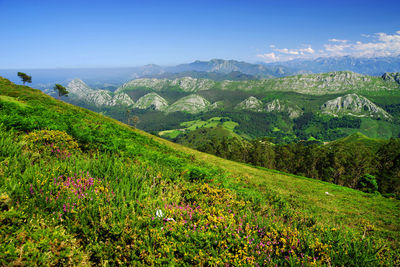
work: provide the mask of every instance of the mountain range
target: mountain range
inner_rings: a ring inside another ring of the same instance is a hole
[[[362,132],[368,136],[389,138],[400,134],[400,126],[398,122],[398,115],[400,111],[400,87],[397,73],[386,73],[379,77],[364,75],[347,71],[338,71],[319,74],[303,74],[280,78],[239,81],[217,81],[201,78],[186,77],[171,79],[143,78],[135,79],[125,83],[113,92],[102,90],[94,90],[79,79],[72,80],[66,87],[70,94],[65,100],[117,118],[123,121],[127,121],[126,109],[131,110],[130,114],[139,117],[138,127],[151,132],[162,132],[164,137],[176,138],[187,133],[184,123],[188,121],[206,121],[212,118],[226,118],[235,125],[229,130],[245,138],[252,138],[266,136],[274,137],[285,142],[302,138],[317,138],[321,140],[331,140],[358,131]],[[197,128],[206,127],[207,123],[197,123]]]
[[[115,90],[124,83],[130,80],[140,78],[163,78],[172,79],[186,77],[211,79],[216,81],[229,80],[250,80],[290,76],[307,73],[319,73],[337,71],[351,71],[362,74],[375,76],[379,76],[386,72],[400,72],[400,57],[360,58],[346,56],[340,57],[319,58],[311,60],[307,60],[299,59],[285,62],[263,63],[250,63],[234,60],[212,59],[208,61],[195,61],[191,63],[175,65],[176,66],[160,66],[155,64],[151,64],[135,67],[113,68],[69,68],[47,69],[24,69],[12,70],[8,69],[0,70],[0,75],[6,77],[15,82],[18,82],[17,72],[20,71],[30,74],[33,78],[33,86],[37,88],[44,89],[51,87],[56,83],[61,83],[65,84],[78,77],[83,80],[93,88]]]
[[[385,72],[400,72],[400,56],[394,57],[377,57],[373,58],[359,57],[344,56],[342,57],[323,57],[311,60],[300,59],[290,60],[292,61],[278,62],[265,64],[265,66],[272,67],[282,67],[293,70],[291,72],[307,72],[316,73],[336,71],[351,71],[363,74],[378,76]]]

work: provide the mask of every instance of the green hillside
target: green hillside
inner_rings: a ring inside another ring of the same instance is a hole
[[[56,100],[35,89],[16,85],[0,77],[0,265],[223,265],[227,265],[350,266],[388,266],[399,265],[400,215],[400,201],[358,191],[324,182],[233,162],[187,148],[156,137],[99,114]]]
[[[338,143],[346,145],[351,144],[359,146],[363,146],[369,148],[373,151],[375,152],[383,145],[387,143],[387,140],[381,139],[370,138],[363,134],[359,132],[350,135],[344,138],[333,141],[332,143]]]

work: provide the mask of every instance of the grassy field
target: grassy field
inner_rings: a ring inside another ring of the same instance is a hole
[[[5,79],[0,80],[0,265],[7,265],[207,265],[226,265],[351,266],[399,265],[400,201],[358,191],[311,179],[281,173],[225,160],[181,146],[132,128],[117,121],[56,100],[28,87],[15,85]]]
[[[165,140],[157,138],[157,141],[164,143],[178,150],[192,155],[197,159],[210,163],[212,165],[225,170],[232,174],[232,180],[225,182],[228,187],[244,193],[250,198],[254,198],[258,197],[264,201],[270,196],[278,196],[285,201],[287,201],[293,209],[315,217],[319,223],[324,224],[332,225],[336,227],[345,227],[357,229],[362,232],[363,225],[368,221],[376,226],[376,234],[386,237],[395,242],[400,239],[400,202],[395,200],[382,197],[377,195],[367,194],[359,191],[325,182],[303,177],[281,173],[277,171],[263,168],[257,168],[244,164],[227,160],[208,154],[187,148]]]
[[[233,133],[231,134],[236,136],[233,132],[235,127],[239,124],[230,120],[232,119],[226,118],[217,117],[213,117],[205,121],[201,120],[197,120],[182,122],[180,125],[183,127],[180,129],[169,130],[161,131],[158,133],[160,136],[168,138],[173,139],[184,133],[188,133],[197,129],[204,128],[214,128],[218,126],[221,126],[231,132]],[[225,121],[221,120],[225,119]]]

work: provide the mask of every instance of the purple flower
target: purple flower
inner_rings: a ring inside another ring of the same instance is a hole
[[[33,196],[34,192],[33,187],[31,183],[30,188],[30,192]]]

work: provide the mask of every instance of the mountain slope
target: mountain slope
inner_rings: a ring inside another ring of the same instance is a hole
[[[144,109],[163,110],[167,107],[168,107],[168,105],[167,101],[156,93],[152,92],[153,93],[149,93],[142,97],[138,99],[136,103],[133,106],[133,108]]]
[[[181,78],[177,78],[172,80],[165,79],[147,78],[136,79],[128,82],[124,84],[119,88],[117,89],[116,93],[120,93],[124,91],[139,89],[144,89],[157,91],[178,89],[187,92],[195,92],[212,88],[215,84],[215,82],[210,80],[204,79],[199,79],[188,77]]]
[[[228,74],[229,73],[236,71],[249,75],[258,76],[266,78],[270,78],[275,76],[280,77],[286,74],[291,73],[289,69],[285,67],[281,66],[274,66],[270,67],[259,64],[255,64],[247,63],[242,61],[230,60],[217,59],[213,59],[209,61],[197,61],[187,64],[183,64],[168,68],[167,67],[167,71],[174,72],[193,71],[216,72]]]
[[[86,102],[86,103],[94,105],[98,107],[105,106],[129,106],[133,105],[133,101],[127,94],[123,93],[117,93],[113,96],[108,90],[94,90],[85,84],[82,80],[78,79],[74,79],[68,84],[66,88],[71,98]]]
[[[39,91],[23,86],[17,86],[0,77],[0,207],[0,239],[1,263],[32,265],[73,264],[121,264],[156,265],[173,262],[180,264],[213,264],[233,262],[237,264],[263,264],[266,256],[270,255],[270,263],[283,265],[291,256],[296,263],[346,265],[367,264],[371,258],[385,265],[396,265],[396,248],[399,232],[399,202],[318,181],[255,168],[197,152],[155,137],[103,116],[56,100]],[[256,246],[269,242],[268,249],[260,249]],[[371,223],[375,224],[375,230],[365,234]],[[381,242],[385,242],[386,249],[376,253],[382,246]],[[228,241],[232,250],[225,250]],[[249,243],[246,236],[255,242]]]
[[[238,104],[235,108],[240,110],[241,109],[251,110],[254,111],[259,112],[263,111],[263,105],[262,101],[258,100],[256,97],[250,96],[250,97],[244,100]]]
[[[256,80],[257,77],[237,71],[233,71],[229,73],[212,72],[200,71],[185,71],[181,72],[174,73],[168,72],[156,75],[147,75],[140,78],[148,78],[167,79],[171,80],[179,78],[189,77],[199,79],[207,79],[217,81],[230,80],[234,81],[249,80]]]
[[[386,141],[387,140],[370,138],[361,133],[357,132],[357,133],[352,134],[344,138],[339,139],[332,142],[330,143],[335,144],[342,144],[346,145],[351,144],[355,144],[358,146],[363,146],[367,147],[371,149],[375,152],[377,152],[380,147],[386,143]]]
[[[340,116],[347,115],[362,117],[371,117],[385,119],[391,119],[391,116],[385,111],[366,98],[362,96],[355,94],[347,94],[347,95],[333,99],[328,101],[321,106],[322,113],[331,115],[335,116],[342,115]]]
[[[278,91],[295,92],[303,94],[319,95],[343,93],[348,92],[367,92],[371,93],[396,91],[397,93],[400,87],[394,82],[389,82],[385,81],[381,78],[364,75],[346,71],[342,71],[338,72],[334,72],[318,74],[305,74],[294,76],[256,81],[251,81],[235,82],[223,84],[223,89],[237,90],[241,90],[259,92]]]
[[[302,109],[293,103],[289,101],[282,101],[278,99],[274,99],[271,103],[267,103],[266,110],[269,112],[276,112],[287,113],[291,119],[294,119],[300,117],[303,113]]]
[[[364,75],[347,71],[334,72],[318,74],[305,74],[280,78],[258,80],[240,81],[225,81],[219,82],[203,79],[196,79],[188,77],[171,80],[165,79],[143,79],[133,80],[121,86],[116,92],[122,92],[132,90],[145,89],[151,91],[176,90],[187,92],[195,92],[214,89],[219,90],[243,91],[259,93],[272,92],[295,92],[303,94],[319,95],[345,93],[348,92],[362,92],[374,94],[385,93],[390,93],[399,94],[400,90],[400,86],[397,82],[380,77],[376,77]]]
[[[168,113],[180,111],[183,112],[194,113],[198,113],[202,111],[206,111],[210,106],[210,102],[204,98],[198,95],[194,94],[187,96],[180,99],[169,106],[165,111]]]

